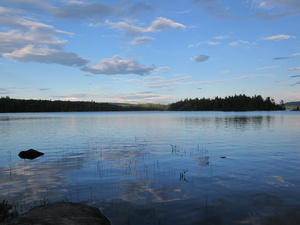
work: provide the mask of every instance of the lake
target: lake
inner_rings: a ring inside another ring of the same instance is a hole
[[[25,212],[33,207],[50,202],[63,201],[78,202],[98,207],[109,217],[114,225],[123,225],[218,224],[300,224],[300,178],[299,174],[300,164],[300,112],[277,111],[275,112],[85,112],[63,113],[12,113],[0,114],[0,188],[1,198],[13,203],[19,212]],[[41,157],[31,160],[19,158],[18,153],[31,148],[46,153]]]

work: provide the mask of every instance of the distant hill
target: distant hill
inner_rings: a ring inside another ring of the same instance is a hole
[[[300,101],[296,101],[294,102],[290,102],[284,103],[286,109],[291,110],[297,109],[297,106],[299,110],[300,105]]]
[[[294,107],[300,106],[300,101],[296,101],[294,102],[289,102],[285,103],[284,102],[285,106],[289,106]]]

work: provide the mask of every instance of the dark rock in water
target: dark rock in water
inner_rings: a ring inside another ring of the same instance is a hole
[[[31,159],[31,160],[43,155],[44,155],[44,153],[37,151],[33,149],[30,149],[26,151],[22,151],[18,154],[20,158],[25,159]]]
[[[1,224],[2,225],[39,225],[43,224],[52,225],[81,225],[85,224],[94,225],[111,225],[110,220],[104,215],[101,212],[98,208],[89,206],[83,204],[67,202],[59,202],[55,203],[52,203],[42,206],[37,207],[24,214],[18,216]]]

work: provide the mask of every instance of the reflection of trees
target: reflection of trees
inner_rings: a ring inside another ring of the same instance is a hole
[[[274,122],[274,117],[268,116],[253,116],[249,115],[249,116],[245,115],[235,116],[236,115],[228,116],[219,116],[215,115],[210,117],[201,117],[201,115],[198,116],[200,117],[185,117],[183,123],[188,129],[194,129],[195,127],[199,127],[199,129],[206,130],[225,129],[232,129],[241,131],[245,131],[248,129],[255,129],[257,130],[262,129],[265,127],[269,127],[272,122]]]

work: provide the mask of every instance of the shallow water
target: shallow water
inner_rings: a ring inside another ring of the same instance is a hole
[[[0,188],[1,198],[15,203],[17,210],[23,212],[37,205],[58,201],[80,202],[99,207],[112,221],[114,225],[179,224],[272,224],[272,221],[288,221],[300,210],[300,178],[299,174],[300,164],[298,160],[300,156],[300,112],[279,112],[92,112],[70,113],[32,113],[0,114]],[[18,157],[19,152],[31,148],[44,152],[44,156],[31,160],[23,160]]]

